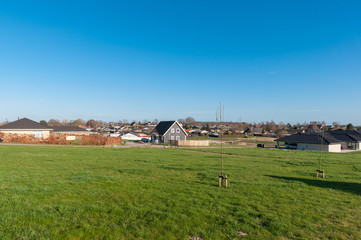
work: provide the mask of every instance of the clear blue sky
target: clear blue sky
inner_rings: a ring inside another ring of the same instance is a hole
[[[322,121],[361,124],[361,1],[104,1],[0,1],[0,81],[1,85],[0,121],[27,117],[36,120],[90,118],[109,121],[154,119],[169,120],[192,116],[198,120],[215,120],[215,112],[220,100],[225,105],[225,120],[258,122],[270,120],[287,122]]]

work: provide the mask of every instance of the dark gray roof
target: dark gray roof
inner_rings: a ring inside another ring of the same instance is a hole
[[[160,135],[164,135],[167,131],[175,122],[176,121],[160,121],[156,127],[154,128],[153,132],[158,133]]]
[[[361,140],[361,133],[360,135],[357,131],[349,130],[337,130],[333,131],[329,131],[328,133],[332,135],[335,138],[343,142],[360,142]]]
[[[0,125],[0,130],[50,130],[53,128],[50,128],[44,125],[34,121],[26,118],[23,118],[16,121],[8,123],[8,124],[1,126]]]
[[[84,129],[76,126],[54,126],[53,128],[54,132],[86,132],[88,131]]]
[[[347,130],[337,129],[339,130],[329,131],[329,133],[336,134],[347,134],[360,135],[361,137],[361,133],[359,131],[353,130]]]
[[[331,134],[327,133],[319,133],[313,134],[307,133],[301,134],[303,133],[298,133],[300,134],[295,134],[281,138],[274,140],[278,142],[295,143],[308,143],[319,144],[323,143],[324,144],[329,144],[339,143],[343,142],[339,140],[334,137]]]

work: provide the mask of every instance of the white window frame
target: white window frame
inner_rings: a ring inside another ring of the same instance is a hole
[[[171,133],[174,133],[174,128],[172,128],[171,131]]]
[[[174,140],[174,136],[171,136],[171,140]]]
[[[180,140],[180,136],[176,136],[176,140]]]
[[[176,130],[176,133],[180,133],[180,129],[178,127]]]

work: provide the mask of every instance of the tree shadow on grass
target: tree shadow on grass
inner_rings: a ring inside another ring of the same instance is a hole
[[[361,183],[345,182],[330,181],[319,179],[311,179],[292,177],[276,176],[270,175],[266,175],[269,177],[290,181],[297,181],[302,182],[308,185],[324,188],[327,188],[336,190],[340,190],[346,192],[352,193],[357,195],[361,195]]]

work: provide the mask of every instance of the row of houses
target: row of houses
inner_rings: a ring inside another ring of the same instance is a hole
[[[27,118],[23,118],[13,122],[0,126],[0,133],[9,134],[28,135],[32,135],[37,138],[42,139],[50,138],[49,137],[51,133],[55,134],[57,136],[64,134],[83,135],[89,135],[90,132],[82,128],[74,126],[59,126],[49,127],[34,121]]]
[[[74,126],[57,126],[49,127],[34,121],[27,118],[23,118],[16,121],[0,126],[0,133],[6,134],[29,135],[39,139],[47,139],[52,134],[55,136],[67,135],[68,138],[74,141],[76,136],[89,135],[93,133],[83,128]],[[116,133],[109,134],[110,137],[122,137],[123,140],[128,140],[137,141],[143,138],[150,138],[151,141],[155,143],[168,143],[172,140],[186,140],[188,135],[179,122],[175,121],[160,121],[150,133],[150,137],[144,133],[140,133],[128,132],[121,135]]]
[[[331,131],[302,133],[293,134],[275,140],[278,148],[280,142],[284,142],[287,149],[310,150],[333,152],[340,152],[344,150],[361,150],[361,132],[352,130],[340,130]],[[49,127],[34,121],[26,118],[23,118],[16,121],[0,126],[0,133],[7,134],[30,135],[40,139],[47,139],[52,134],[56,136],[66,135],[71,140],[75,140],[77,136],[89,135],[93,133],[81,127],[71,126],[59,126]],[[168,143],[173,140],[186,140],[188,135],[187,131],[182,126],[178,121],[160,121],[149,134],[128,132],[114,137],[121,137],[125,140],[130,140],[137,141],[143,138],[147,138],[156,143]]]

